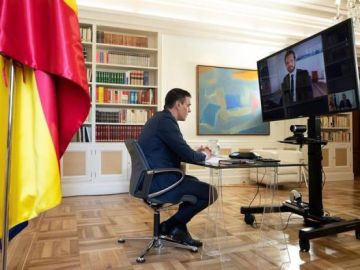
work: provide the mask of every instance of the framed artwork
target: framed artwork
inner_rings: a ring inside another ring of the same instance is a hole
[[[263,123],[262,118],[258,78],[256,70],[241,69],[222,67],[198,65],[197,68],[197,135],[270,135],[270,130],[269,123]]]

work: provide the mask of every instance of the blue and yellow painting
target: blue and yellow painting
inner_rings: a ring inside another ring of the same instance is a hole
[[[207,66],[201,66],[197,66],[198,92],[198,135],[269,135],[269,124],[262,122],[260,98],[258,79],[256,70],[249,70]]]

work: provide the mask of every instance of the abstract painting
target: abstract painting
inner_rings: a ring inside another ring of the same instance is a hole
[[[258,79],[256,70],[241,69],[221,67],[198,65],[197,70],[197,135],[269,135],[270,132],[269,123],[262,122],[262,118],[260,98]]]

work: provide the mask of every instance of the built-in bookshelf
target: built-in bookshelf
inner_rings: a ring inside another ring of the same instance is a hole
[[[119,193],[129,191],[129,169],[130,159],[124,143],[126,139],[138,138],[146,121],[157,111],[158,104],[159,74],[159,50],[158,33],[146,30],[132,29],[109,22],[105,25],[80,18],[80,33],[91,98],[91,110],[86,120],[79,129],[63,156],[60,163],[63,196]]]
[[[80,23],[80,32],[89,85],[92,99],[91,111],[89,117],[73,138],[73,142],[121,142],[127,139],[138,138],[144,124],[157,110],[158,90],[158,34],[154,32],[115,27],[88,23]]]
[[[330,115],[321,117],[321,138],[329,142],[322,148],[322,164],[327,180],[353,180],[352,161],[352,117],[351,113],[337,113],[339,114]]]
[[[350,142],[351,140],[351,115],[347,113],[343,113],[345,114],[339,114],[326,116],[322,116],[321,119],[321,138],[330,142]]]

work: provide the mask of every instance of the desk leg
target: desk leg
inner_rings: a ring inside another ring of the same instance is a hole
[[[206,222],[205,229],[205,235],[203,251],[202,255],[209,256],[220,256],[220,260],[222,261],[222,246],[224,242],[226,237],[226,233],[224,219],[222,199],[222,170],[210,168],[209,175],[209,184],[213,186],[217,190],[217,194],[218,198],[207,210]],[[210,200],[213,200],[215,195],[213,189],[209,189],[209,196]]]
[[[273,262],[277,264],[280,268],[285,267],[291,262],[287,244],[287,240],[284,231],[284,221],[279,206],[280,205],[278,193],[278,167],[274,167],[270,169],[269,174],[273,179],[266,186],[263,196],[262,201],[267,206],[260,209],[262,211],[260,229],[259,227],[258,245],[256,251],[259,255],[271,258]]]

